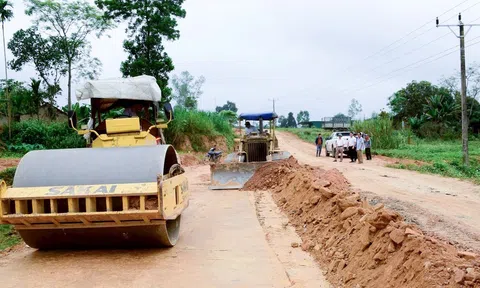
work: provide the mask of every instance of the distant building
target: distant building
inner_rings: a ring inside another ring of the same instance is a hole
[[[352,120],[351,117],[325,117],[321,119],[323,120],[317,121],[309,121],[298,123],[301,125],[306,126],[310,128],[316,128],[320,129],[333,130],[333,129],[338,130],[345,130],[350,128]]]
[[[68,119],[68,114],[63,111],[55,106],[52,105],[48,103],[46,103],[41,106],[39,110],[39,115],[21,115],[19,121],[23,121],[31,119],[39,119],[45,121],[50,121],[63,122],[67,123]]]

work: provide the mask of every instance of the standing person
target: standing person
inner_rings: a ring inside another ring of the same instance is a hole
[[[365,149],[365,145],[363,137],[362,138],[361,134],[359,134],[357,135],[356,148],[357,152],[358,164],[363,164],[363,157],[362,153]]]
[[[321,156],[321,152],[323,143],[323,138],[321,134],[322,133],[319,133],[315,140],[316,148],[316,157],[320,157]]]
[[[348,142],[349,155],[351,160],[350,163],[351,163],[355,162],[357,157],[356,156],[356,148],[355,150],[356,144],[356,139],[353,133],[351,132],[349,137]]]
[[[367,160],[371,160],[372,159],[371,156],[371,140],[369,135],[367,134],[366,133],[365,140],[365,148],[366,158]]]
[[[344,147],[346,144],[342,138],[341,139],[342,135],[340,133],[336,135],[338,136],[338,137],[336,141],[335,140],[336,145],[336,149],[335,158],[334,162],[337,162],[338,153],[340,156],[340,162],[343,162],[343,155]]]

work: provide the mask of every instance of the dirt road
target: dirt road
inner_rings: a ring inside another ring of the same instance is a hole
[[[333,158],[324,156],[326,151],[322,151],[322,157],[315,158],[315,146],[303,141],[290,133],[278,132],[277,136],[282,149],[288,151],[302,163],[314,166],[320,166],[326,169],[336,168],[343,173],[355,189],[361,190],[361,194],[366,195],[371,202],[382,201],[386,206],[395,210],[404,216],[406,220],[418,224],[427,234],[432,234],[464,249],[480,250],[480,186],[454,179],[431,175],[420,174],[415,172],[384,167],[386,162],[375,158],[371,161],[364,161],[364,164],[350,163],[350,159],[346,159],[342,162],[333,162]]]
[[[310,255],[299,248],[291,248],[291,242],[302,242],[291,227],[285,227],[286,220],[268,194],[262,197],[259,193],[234,191],[208,191],[209,171],[208,165],[187,168],[192,196],[189,207],[182,216],[181,236],[176,246],[170,249],[158,250],[70,251],[39,252],[33,249],[25,248],[0,258],[0,271],[1,287],[181,287],[329,287],[320,269]]]

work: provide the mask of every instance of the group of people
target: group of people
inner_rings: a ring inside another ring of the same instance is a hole
[[[336,150],[334,162],[337,162],[337,158],[340,157],[340,162],[344,161],[343,160],[343,156],[345,149],[348,149],[348,155],[351,160],[350,163],[354,163],[358,161],[359,165],[363,163],[363,154],[365,151],[366,160],[371,160],[371,140],[369,135],[361,132],[359,133],[350,133],[349,139],[342,139],[341,133],[337,134],[338,138],[333,142]],[[323,143],[323,137],[319,133],[315,140],[315,143],[317,148],[316,153],[316,157],[320,157]]]

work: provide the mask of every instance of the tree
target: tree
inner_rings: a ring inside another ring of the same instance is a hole
[[[234,125],[234,124],[237,120],[237,115],[234,111],[228,110],[223,110],[219,112],[220,115],[228,121],[230,125]]]
[[[215,110],[217,111],[215,112],[220,112],[226,110],[236,112],[234,113],[238,112],[238,108],[237,108],[235,103],[233,102],[227,101],[227,103],[225,105],[221,106],[217,106]]]
[[[28,64],[33,64],[38,76],[43,80],[42,84],[46,85],[47,97],[51,105],[55,105],[55,96],[61,91],[60,84],[60,79],[67,74],[67,67],[64,63],[64,58],[61,49],[51,41],[51,37],[43,38],[36,27],[32,27],[26,30],[21,29],[15,32],[12,38],[8,44],[8,47],[14,56],[13,60],[9,62],[10,68],[16,71],[20,71]]]
[[[201,76],[196,80],[188,71],[182,71],[180,76],[174,75],[172,78],[173,94],[173,98],[179,106],[183,107],[187,109],[197,109],[198,102],[198,98],[204,93],[201,88],[205,81],[205,77]]]
[[[119,22],[128,20],[128,27],[126,31],[128,39],[124,41],[123,45],[124,49],[128,54],[128,59],[121,64],[121,71],[124,76],[138,76],[144,74],[150,75],[156,78],[162,92],[164,102],[170,101],[171,90],[168,86],[169,78],[168,73],[174,70],[174,66],[172,60],[164,50],[163,43],[164,39],[171,40],[175,40],[179,38],[180,34],[176,28],[177,24],[176,17],[183,18],[186,16],[186,12],[181,6],[185,0],[170,0],[166,1],[154,0],[144,0],[140,1],[124,0],[96,0],[95,2],[99,8],[105,11],[104,16],[108,19],[113,19]]]
[[[29,86],[22,82],[11,80],[7,81],[8,85],[5,85],[5,80],[0,85],[0,89],[4,95],[7,86],[9,87],[9,92],[11,97],[12,103],[12,115],[15,120],[19,122],[21,115],[35,115],[39,116],[40,107],[44,104],[44,98],[47,97],[46,93],[40,89],[40,81],[32,78]],[[0,109],[2,114],[8,115],[8,112],[3,112],[7,110],[3,102]]]
[[[2,28],[3,44],[4,52],[5,74],[5,82],[8,83],[8,74],[7,63],[6,50],[5,31],[4,26],[5,22],[10,20],[13,16],[13,11],[8,8],[13,8],[12,4],[8,1],[4,0],[0,0],[0,17],[2,24]],[[11,120],[12,114],[11,116],[12,105],[10,97],[8,91],[8,84],[5,88],[5,92],[7,97],[8,115],[8,119],[9,139],[10,139],[12,135],[11,134],[11,126],[12,118]]]
[[[284,116],[280,116],[278,120],[279,122],[280,127],[282,128],[286,128],[288,127],[287,124],[288,122],[286,117]]]
[[[286,126],[289,128],[296,128],[297,126],[297,124],[293,115],[293,112],[289,112],[288,114]]]
[[[391,96],[389,98],[389,102],[388,104],[392,111],[396,120],[400,121],[414,117],[419,117],[423,112],[424,103],[425,105],[428,99],[435,95],[444,95],[450,93],[447,89],[433,85],[427,81],[416,82],[415,80],[410,83],[408,83],[406,87],[396,92]]]
[[[68,106],[71,110],[71,93],[72,75],[75,71],[78,75],[75,79],[86,78],[93,79],[98,74],[101,63],[97,58],[90,58],[91,47],[87,37],[94,34],[99,38],[105,31],[113,27],[109,21],[102,17],[102,13],[94,6],[90,5],[86,0],[75,0],[71,1],[61,0],[28,0],[27,5],[26,14],[35,17],[34,22],[34,26],[39,27],[50,36],[50,40],[62,55],[62,61],[66,69],[68,77]]]
[[[310,121],[309,114],[309,112],[307,111],[300,111],[297,115],[297,123],[306,122]]]
[[[362,113],[362,106],[355,98],[353,99],[352,100],[348,110],[348,114],[352,119],[356,117],[361,111]]]
[[[467,92],[467,98],[471,98],[477,101],[477,98],[480,93],[480,63],[475,62],[466,69]],[[459,85],[461,77],[461,74],[458,70],[453,76],[446,78],[440,79],[440,85],[445,88],[451,93],[452,97],[456,97],[458,93],[460,96],[460,90]],[[471,104],[475,101],[467,101],[467,107],[469,118],[471,117],[474,112],[474,105]]]

